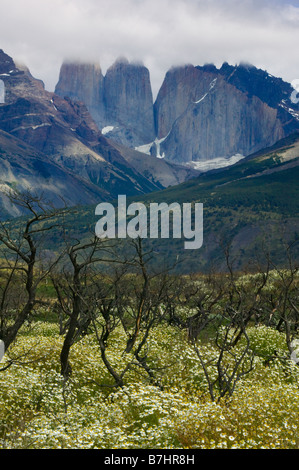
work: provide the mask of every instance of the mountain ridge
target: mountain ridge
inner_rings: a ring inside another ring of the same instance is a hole
[[[299,106],[291,102],[292,87],[287,82],[249,64],[229,65],[226,61],[219,69],[213,64],[198,66],[190,64],[169,68],[154,103],[149,91],[142,97],[147,96],[147,110],[152,102],[154,119],[155,135],[151,139],[147,131],[139,143],[131,137],[138,127],[152,128],[152,114],[147,122],[146,113],[138,112],[137,116],[142,116],[143,122],[133,116],[130,109],[138,106],[139,100],[134,92],[130,91],[130,82],[129,78],[132,68],[136,71],[134,78],[140,89],[144,88],[143,78],[137,74],[140,66],[146,75],[146,88],[150,87],[149,72],[145,67],[131,64],[123,59],[111,66],[103,80],[109,79],[109,71],[122,70],[113,84],[113,98],[111,106],[115,111],[127,117],[127,122],[106,118],[101,123],[102,131],[110,140],[134,148],[143,153],[165,159],[169,162],[196,167],[196,162],[211,162],[212,166],[213,160],[228,160],[236,155],[244,157],[271,145],[290,134],[299,128]],[[109,95],[105,96],[105,86],[103,86],[103,103],[98,105],[105,110],[110,100]],[[73,94],[72,90],[68,92],[67,80],[62,94]],[[64,77],[62,64],[60,79],[57,86]],[[74,76],[78,67],[74,62],[73,67]],[[201,169],[205,169],[204,165],[197,165]],[[82,94],[79,98],[86,102]]]

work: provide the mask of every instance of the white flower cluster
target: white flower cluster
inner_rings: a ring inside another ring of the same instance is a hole
[[[147,448],[151,449],[212,448],[298,448],[299,396],[299,369],[292,360],[281,362],[278,357],[266,365],[265,358],[275,351],[287,351],[283,334],[264,326],[252,327],[248,331],[256,357],[253,371],[240,380],[233,396],[213,403],[207,391],[207,381],[199,360],[187,338],[186,333],[169,326],[157,327],[149,339],[147,351],[151,366],[163,385],[161,389],[150,384],[147,374],[141,374],[140,367],[132,368],[126,377],[126,386],[119,390],[107,387],[112,381],[102,361],[98,346],[94,338],[87,336],[73,347],[71,357],[73,375],[67,383],[59,373],[59,355],[62,343],[57,326],[49,323],[36,323],[23,332],[10,352],[10,358],[15,359],[15,364],[0,374],[0,447],[12,449],[70,449],[108,449],[115,448],[126,449]],[[124,358],[122,352],[126,336],[120,328],[111,339],[107,353],[112,364],[121,370],[128,358]],[[217,370],[214,359],[217,352],[214,346],[207,341],[197,345],[208,366],[212,378],[217,379]],[[227,357],[227,368],[234,366]],[[22,364],[17,361],[22,356]]]

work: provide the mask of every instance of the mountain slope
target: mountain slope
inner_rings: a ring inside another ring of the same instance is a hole
[[[162,189],[179,184],[185,181],[189,180],[198,176],[199,172],[184,166],[170,163],[163,159],[159,159],[151,155],[144,155],[144,153],[138,151],[124,146],[114,141],[109,139],[110,144],[120,152],[124,159],[138,171],[146,176],[151,181]]]
[[[1,219],[5,218],[11,215],[16,216],[21,215],[18,208],[11,205],[4,194],[14,189],[21,191],[25,191],[29,189],[43,196],[52,202],[55,207],[62,207],[65,205],[72,206],[80,204],[93,204],[96,200],[103,201],[112,198],[108,191],[88,182],[75,173],[62,167],[57,164],[43,153],[38,151],[21,140],[5,132],[0,130],[0,197]]]
[[[229,168],[211,171],[186,183],[144,197],[144,202],[168,203],[177,202],[181,204],[188,202],[200,202],[204,204],[204,244],[200,250],[188,253],[183,248],[182,241],[173,241],[170,251],[169,244],[162,241],[154,243],[162,255],[175,259],[177,255],[181,256],[182,263],[180,269],[208,270],[214,266],[218,269],[225,269],[223,249],[229,243],[231,247],[231,255],[235,260],[235,266],[239,269],[244,268],[254,260],[266,261],[264,250],[270,250],[273,262],[285,264],[286,260],[285,242],[290,242],[299,237],[299,133],[295,133],[272,146],[255,154]],[[298,246],[294,256],[299,260]]]

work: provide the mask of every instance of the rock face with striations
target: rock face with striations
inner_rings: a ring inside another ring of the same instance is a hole
[[[72,63],[64,63],[61,68],[59,81],[54,92],[63,97],[67,96],[72,99],[84,102],[95,121],[104,134],[118,142],[132,147],[153,141],[155,137],[153,106],[153,99],[149,72],[147,68],[142,65],[129,63],[126,59],[119,59],[107,70],[106,77],[103,76],[99,65]]]
[[[253,67],[243,66],[233,67],[225,65],[219,70],[213,65],[201,67],[190,66],[174,68],[167,73],[163,84],[159,92],[155,105],[155,118],[157,134],[157,140],[150,151],[154,154],[163,155],[167,160],[180,163],[185,162],[202,162],[220,158],[228,158],[237,154],[248,155],[273,144],[299,127],[297,110],[292,109],[293,116],[285,103],[290,94],[291,87],[281,80],[272,78],[268,74]]]
[[[108,125],[115,127],[114,132],[110,135],[120,142],[126,143],[130,146],[136,146],[153,141],[155,137],[153,106],[153,99],[149,72],[147,68],[142,65],[136,64],[131,64],[125,59],[119,59],[108,69],[105,78],[105,89],[106,119]]]
[[[21,98],[32,98],[44,101],[48,99],[46,95],[43,82],[33,78],[28,68],[24,66],[16,65],[13,59],[0,49],[0,79],[4,85],[4,98],[5,103],[12,103]]]

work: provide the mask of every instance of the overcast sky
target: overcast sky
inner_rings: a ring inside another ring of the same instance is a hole
[[[0,0],[0,48],[16,60],[27,65],[35,77],[43,80],[47,89],[52,92],[58,79],[60,66],[63,60],[67,58],[101,62],[103,72],[120,56],[125,56],[130,60],[141,61],[149,68],[155,95],[162,82],[166,72],[171,66],[189,63],[200,65],[207,63],[214,63],[219,67],[225,60],[233,65],[242,61],[249,62],[263,69],[290,82],[299,77],[299,1],[287,0],[103,0]]]

